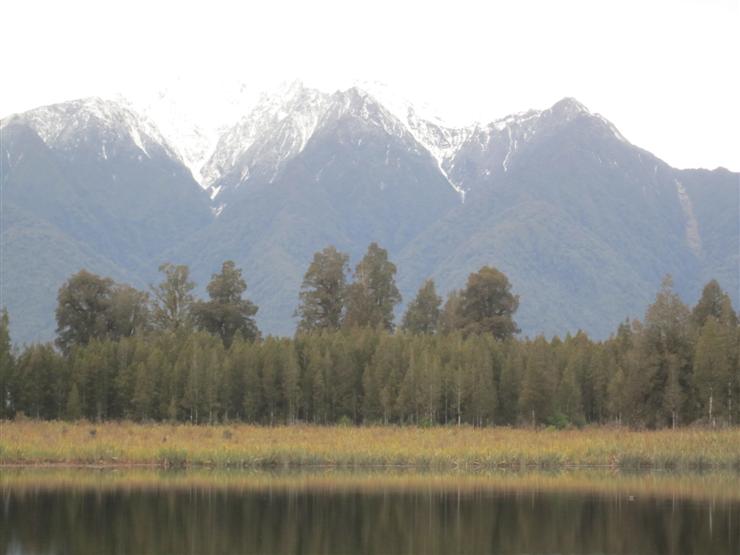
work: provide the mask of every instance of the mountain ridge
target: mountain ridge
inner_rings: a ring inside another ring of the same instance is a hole
[[[23,341],[48,337],[56,290],[75,264],[142,287],[157,280],[156,268],[164,261],[189,264],[201,289],[224,259],[234,259],[244,270],[249,296],[261,306],[257,321],[267,333],[292,334],[299,284],[313,253],[331,243],[357,261],[372,240],[386,247],[399,268],[398,283],[406,302],[426,278],[435,277],[441,294],[463,286],[468,273],[487,263],[505,270],[522,299],[519,319],[525,334],[574,332],[582,327],[597,337],[610,333],[624,317],[639,317],[665,273],[673,273],[678,293],[691,302],[704,283],[715,276],[736,302],[740,301],[738,198],[738,174],[725,170],[678,170],[626,140],[611,122],[568,96],[543,110],[532,110],[461,128],[417,113],[412,105],[397,101],[390,109],[373,94],[356,87],[329,93],[294,84],[283,99],[269,96],[222,134],[205,167],[210,183],[197,182],[181,149],[126,103],[86,99],[44,107],[0,120],[3,206],[3,302],[9,305],[16,335]],[[54,249],[66,254],[62,265]]]

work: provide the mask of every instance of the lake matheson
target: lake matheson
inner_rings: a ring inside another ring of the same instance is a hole
[[[735,474],[616,473],[592,470],[557,473],[498,472],[488,473],[429,473],[413,471],[185,471],[54,469],[0,470],[0,553],[102,555],[111,553],[162,554],[283,553],[308,554],[587,553],[736,554],[740,548],[740,488]]]

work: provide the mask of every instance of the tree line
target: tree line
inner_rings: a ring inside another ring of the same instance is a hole
[[[254,320],[258,307],[244,296],[246,284],[234,262],[227,260],[207,285],[208,300],[197,300],[187,266],[162,264],[162,281],[144,292],[83,270],[70,277],[58,292],[56,341],[13,349],[9,336],[7,311],[0,317],[0,419],[22,415],[46,419],[124,419],[206,423],[242,421],[266,424],[291,423],[528,425],[576,426],[613,423],[641,427],[666,427],[701,423],[712,426],[737,424],[740,374],[738,318],[727,295],[714,280],[709,282],[693,309],[683,304],[667,276],[643,320],[624,321],[607,341],[594,341],[583,332],[561,338],[521,338],[514,317],[519,301],[504,273],[487,266],[470,275],[463,289],[451,292],[444,303],[428,279],[408,306],[397,329],[393,311],[402,298],[395,284],[396,268],[382,248],[373,242],[352,273],[346,256],[331,246],[315,254],[304,277],[295,314],[298,324],[294,338],[262,337]]]

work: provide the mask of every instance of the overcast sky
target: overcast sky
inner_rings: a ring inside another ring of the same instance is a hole
[[[739,0],[591,1],[444,2],[399,0],[262,2],[163,2],[128,0],[124,2],[7,0],[2,7],[0,116],[45,104],[89,95],[147,96],[177,80],[196,114],[219,102],[227,83],[244,82],[248,94],[297,78],[324,89],[340,88],[356,80],[381,81],[408,98],[432,106],[438,115],[454,123],[491,120],[518,111],[549,106],[562,97],[571,96],[610,119],[629,140],[678,167],[725,167],[740,171],[738,54],[740,50],[740,4]]]

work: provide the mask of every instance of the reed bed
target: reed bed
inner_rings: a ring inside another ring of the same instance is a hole
[[[326,466],[348,467],[405,466],[428,469],[534,468],[603,467],[626,469],[692,469],[719,468],[740,470],[740,428],[713,430],[689,428],[674,430],[639,431],[617,428],[593,428],[569,430],[453,427],[422,428],[386,426],[364,427],[327,427],[303,425],[267,427],[240,424],[235,425],[201,426],[116,422],[102,423],[31,421],[0,422],[0,465],[59,465],[191,467],[242,468]]]

